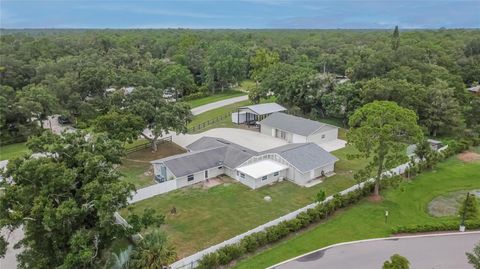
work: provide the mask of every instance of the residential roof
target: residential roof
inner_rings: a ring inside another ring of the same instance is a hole
[[[188,175],[214,167],[224,165],[231,168],[236,168],[252,157],[269,153],[277,153],[283,158],[297,169],[303,173],[329,164],[338,160],[337,158],[316,144],[312,143],[301,143],[289,144],[259,153],[223,139],[211,137],[202,137],[186,147],[190,152],[152,161],[151,164],[160,163],[164,163],[168,168],[176,177],[180,177]],[[270,171],[272,169],[267,167],[265,165],[253,166],[255,169],[260,168]],[[255,163],[262,163],[262,161]]]
[[[167,168],[177,177],[181,177],[202,171],[217,166],[221,166],[223,165],[222,161],[224,157],[225,151],[225,147],[221,147],[219,148],[213,148],[195,152],[190,152],[169,157],[157,160],[151,162],[152,164],[159,163],[164,163]]]
[[[276,172],[279,172],[288,168],[288,166],[284,165],[272,160],[262,160],[258,162],[257,162],[237,168],[237,170],[241,172],[250,176],[251,177],[256,179],[268,175],[272,174]]]
[[[303,173],[307,172],[314,169],[330,164],[330,163],[338,161],[338,158],[328,152],[316,144],[314,143],[295,143],[293,144],[289,144],[282,146],[261,153],[259,154],[272,153],[276,153],[278,154],[297,169]]]
[[[276,103],[266,103],[262,104],[252,105],[249,106],[239,107],[239,111],[241,109],[248,109],[254,113],[258,115],[263,115],[279,112],[288,110],[284,107]]]
[[[304,136],[308,136],[317,132],[320,130],[325,131],[327,130],[338,129],[338,127],[312,120],[283,113],[274,113],[269,116],[261,121],[260,120],[260,125],[264,125],[269,126],[286,131]]]
[[[257,155],[257,152],[241,146],[232,142],[228,141],[224,139],[212,137],[203,137],[187,146],[187,150],[188,149],[192,151],[197,151],[215,147],[225,147],[224,157],[222,160],[227,167],[234,168],[241,164],[253,156]]]

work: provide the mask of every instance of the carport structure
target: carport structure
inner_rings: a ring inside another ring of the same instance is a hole
[[[263,119],[269,115],[276,112],[282,112],[287,110],[286,108],[276,103],[267,103],[263,104],[260,104],[241,107],[237,109],[236,115],[233,115],[232,119],[235,123],[239,124],[244,123],[249,123],[253,121],[258,121]]]

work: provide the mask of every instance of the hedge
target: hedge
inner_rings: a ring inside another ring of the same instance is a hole
[[[392,228],[392,233],[396,234],[401,233],[418,233],[422,232],[445,231],[453,231],[459,229],[460,221],[450,221],[448,222],[441,222],[426,224],[419,224],[411,225],[399,226]],[[480,220],[466,220],[465,223],[465,227],[468,229],[480,229]]]
[[[343,195],[339,193],[333,195],[333,199],[320,203],[314,207],[298,214],[293,220],[283,221],[276,225],[267,228],[263,231],[254,233],[245,237],[238,243],[229,245],[213,253],[205,255],[199,262],[199,268],[218,268],[219,265],[225,265],[240,257],[246,253],[251,253],[268,244],[274,243],[285,237],[302,229],[313,223],[318,222],[327,218],[337,210],[356,203],[373,192],[374,186],[374,182],[365,182],[363,187],[355,190]],[[392,229],[392,233],[409,233],[435,231],[450,230],[458,230],[459,222],[444,222],[446,223],[425,224],[421,225],[399,226]],[[461,152],[467,149],[472,145],[477,145],[480,141],[470,139],[461,139],[458,141],[451,141],[448,143],[449,147],[442,153],[445,158],[457,153]],[[383,180],[380,188],[397,187],[402,180],[401,176],[394,176]],[[477,221],[466,221],[466,229],[480,229],[480,220]]]
[[[339,209],[355,203],[365,196],[370,195],[373,190],[374,183],[368,182],[361,188],[344,195],[335,194],[331,200],[319,204],[313,208],[298,214],[293,220],[283,221],[276,225],[267,228],[263,231],[251,234],[243,238],[239,243],[228,245],[215,252],[205,255],[199,262],[198,268],[217,268],[221,265],[225,265],[247,253],[251,253],[268,244],[274,243],[285,237],[306,227],[311,224],[325,219],[334,212]]]

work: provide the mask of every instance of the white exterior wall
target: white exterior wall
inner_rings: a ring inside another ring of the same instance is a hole
[[[267,179],[266,180],[262,180],[262,178],[254,178],[246,174],[244,174],[244,178],[241,177],[241,172],[237,171],[234,178],[235,178],[243,184],[253,189],[256,189],[275,182],[279,180],[280,178],[284,178],[286,177],[286,173],[288,169],[286,169],[282,171],[279,171],[277,176],[274,176],[274,173],[267,175]]]
[[[197,183],[203,181],[207,179],[205,176],[205,170],[192,174],[194,175],[194,179],[190,181],[188,181],[188,175],[186,176],[176,178],[177,182],[177,187],[180,188]],[[218,167],[214,167],[214,168],[207,169],[208,171],[208,179],[213,178],[220,175],[225,173],[223,166],[222,169],[218,169]]]
[[[330,141],[332,141],[338,138],[338,128],[336,128],[334,129],[322,132],[321,130],[318,132],[307,137],[307,141],[310,142],[316,143],[318,144]],[[322,139],[322,135],[325,135],[324,139],[323,137]]]
[[[260,132],[264,134],[269,136],[273,136],[274,138],[275,134],[274,128],[271,127],[267,125],[263,124],[262,124],[260,128]]]
[[[290,142],[295,143],[303,143],[307,142],[307,137],[300,135],[296,134],[292,134],[292,141]]]

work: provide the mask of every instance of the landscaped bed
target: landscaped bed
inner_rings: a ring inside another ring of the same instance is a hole
[[[346,160],[346,155],[353,150],[349,147],[333,152],[340,160],[337,164],[336,175],[328,178],[322,183],[310,188],[301,187],[293,183],[286,181],[254,190],[232,179],[225,179],[222,184],[209,188],[195,186],[175,191],[136,203],[132,207],[135,212],[142,212],[144,208],[153,208],[167,215],[166,223],[163,227],[167,232],[170,239],[176,247],[179,257],[187,256],[207,247],[221,242],[311,203],[315,200],[315,196],[322,188],[329,195],[349,187],[354,184],[353,173],[364,166],[365,160]],[[174,206],[178,213],[174,215],[169,213]],[[264,196],[269,196],[273,199],[268,202],[264,200]]]
[[[477,174],[480,169],[480,162],[465,163],[453,157],[441,163],[432,171],[420,175],[410,182],[403,182],[397,189],[386,191],[381,202],[371,202],[367,199],[352,207],[337,213],[329,220],[310,229],[300,235],[273,246],[262,252],[239,263],[235,268],[241,269],[246,268],[263,268],[307,252],[336,243],[364,239],[390,236],[395,227],[407,225],[431,225],[436,223],[455,222],[461,223],[458,216],[436,217],[429,215],[427,209],[429,202],[436,197],[449,193],[467,189],[471,190],[480,188],[480,179]],[[385,221],[385,210],[389,210],[389,218]]]

